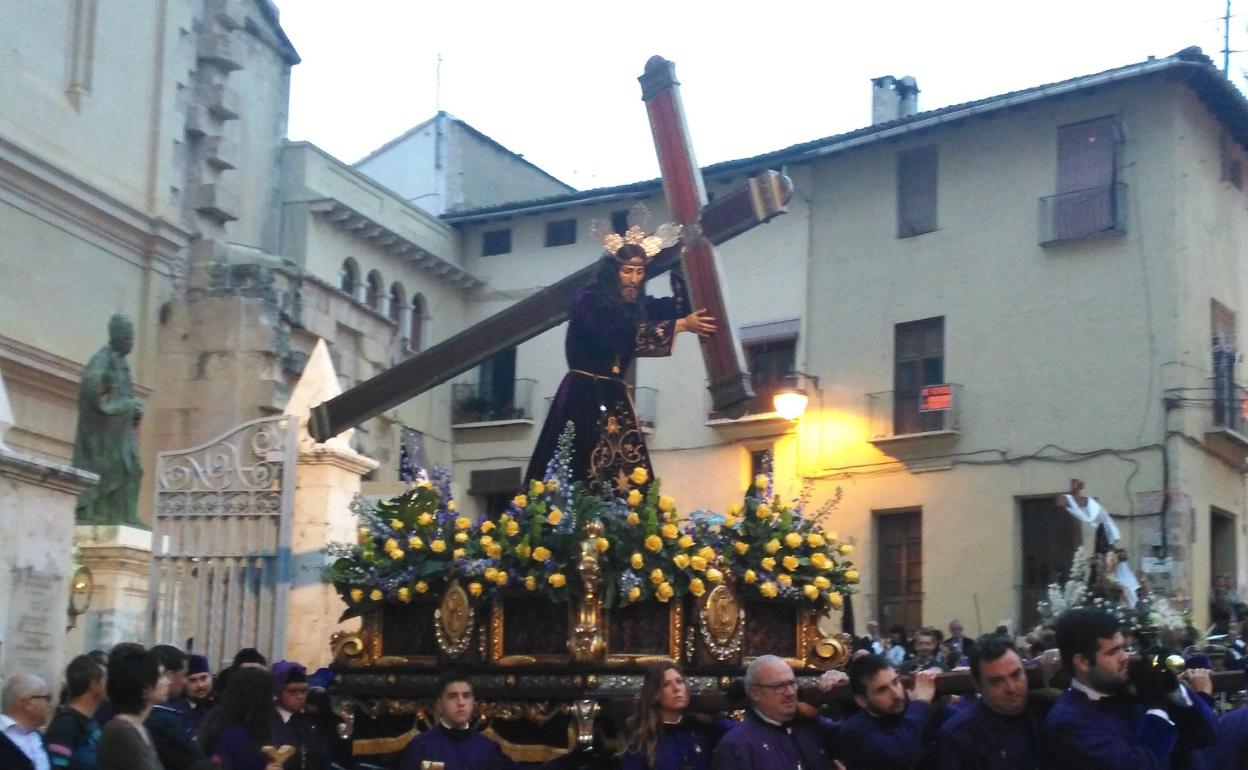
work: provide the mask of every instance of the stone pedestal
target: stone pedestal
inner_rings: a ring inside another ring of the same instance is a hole
[[[66,632],[73,558],[75,504],[78,495],[98,482],[95,474],[5,449],[0,435],[0,546],[0,628],[3,632],[3,644],[0,648],[0,675],[7,676],[20,671],[38,674],[55,687],[61,678],[67,653],[78,653],[67,644]],[[0,399],[3,395],[3,383],[0,379]]]
[[[356,536],[356,519],[348,506],[360,490],[361,477],[378,466],[375,461],[349,449],[320,444],[300,449],[291,536],[292,568],[292,589],[288,601],[286,658],[300,662],[312,669],[327,665],[331,660],[329,638],[339,628],[358,627],[358,619],[341,626],[337,621],[345,607],[333,586],[322,582],[322,572],[328,560],[322,549],[330,542],[352,542]]]
[[[73,539],[78,548],[78,562],[91,571],[93,582],[90,605],[71,632],[70,639],[76,652],[97,649],[107,650],[120,641],[146,643],[149,632],[146,615],[151,569],[152,532],[146,530],[122,525],[76,526]]]

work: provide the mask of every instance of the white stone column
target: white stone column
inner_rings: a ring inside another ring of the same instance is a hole
[[[83,525],[75,528],[74,541],[78,548],[78,562],[91,571],[93,585],[90,604],[86,612],[79,618],[69,637],[76,653],[94,649],[107,650],[123,640],[148,644],[149,626],[145,615],[150,588],[152,531],[121,525]]]

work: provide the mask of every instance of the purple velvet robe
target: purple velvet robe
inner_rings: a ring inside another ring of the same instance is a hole
[[[841,725],[825,717],[814,719],[798,718],[782,726],[773,725],[759,717],[753,709],[748,709],[745,719],[723,737],[713,755],[711,767],[715,770],[798,770],[811,770],[831,767]]]
[[[927,702],[916,701],[909,703],[902,715],[878,717],[864,711],[858,712],[845,721],[841,731],[841,749],[840,758],[848,768],[855,770],[908,770],[917,766],[934,734],[931,729],[930,706]]]
[[[401,756],[398,770],[420,770],[422,761],[428,760],[445,763],[445,770],[510,770],[518,766],[503,753],[499,745],[484,735],[472,729],[450,729],[440,724],[411,740]]]
[[[679,724],[662,726],[658,734],[655,749],[655,760],[653,766],[648,764],[644,753],[637,751],[628,752],[621,757],[620,770],[708,770],[712,754],[722,736],[737,725],[731,720],[721,720],[712,725],[697,724],[685,719]]]
[[[528,468],[528,479],[543,479],[548,463],[556,453],[558,438],[570,421],[575,427],[571,473],[572,481],[608,482],[620,488],[621,472],[625,477],[636,467],[644,467],[653,479],[652,470],[634,405],[623,378],[636,357],[659,357],[671,355],[675,333],[675,320],[687,314],[680,282],[673,277],[673,298],[655,298],[643,295],[632,305],[610,299],[591,287],[578,293],[571,308],[565,344],[565,355],[569,369],[555,395]]]

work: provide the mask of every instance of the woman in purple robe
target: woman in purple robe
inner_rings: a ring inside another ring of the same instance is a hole
[[[735,724],[730,720],[708,721],[686,713],[689,702],[689,691],[681,670],[673,663],[661,663],[648,669],[643,680],[635,716],[630,722],[631,736],[620,762],[621,770],[708,770],[714,749],[722,735]]]
[[[272,743],[274,699],[272,677],[262,668],[240,668],[233,675],[220,703],[205,719],[200,729],[199,740],[210,758],[227,770],[283,770],[283,765],[272,761],[259,748]]]
[[[644,468],[651,479],[653,475],[641,428],[625,377],[635,357],[663,357],[671,354],[676,333],[687,331],[703,336],[715,331],[714,320],[702,310],[688,312],[685,290],[676,271],[672,275],[672,297],[656,298],[643,294],[647,265],[663,248],[672,246],[678,239],[679,229],[665,224],[656,235],[647,237],[638,225],[630,228],[625,237],[612,233],[603,238],[606,249],[594,281],[574,297],[564,348],[569,370],[557,390],[528,469],[528,478],[542,480],[568,422],[574,427],[570,474],[572,481],[582,481],[595,488],[606,482],[623,490],[634,467]]]

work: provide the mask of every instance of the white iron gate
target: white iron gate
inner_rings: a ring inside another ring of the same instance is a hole
[[[291,584],[290,533],[297,455],[297,418],[277,416],[246,422],[219,438],[194,448],[157,454],[153,555],[147,614],[152,643],[171,643],[207,657],[214,666],[228,662],[240,647],[255,647],[272,660],[281,656],[285,648],[286,604]]]

